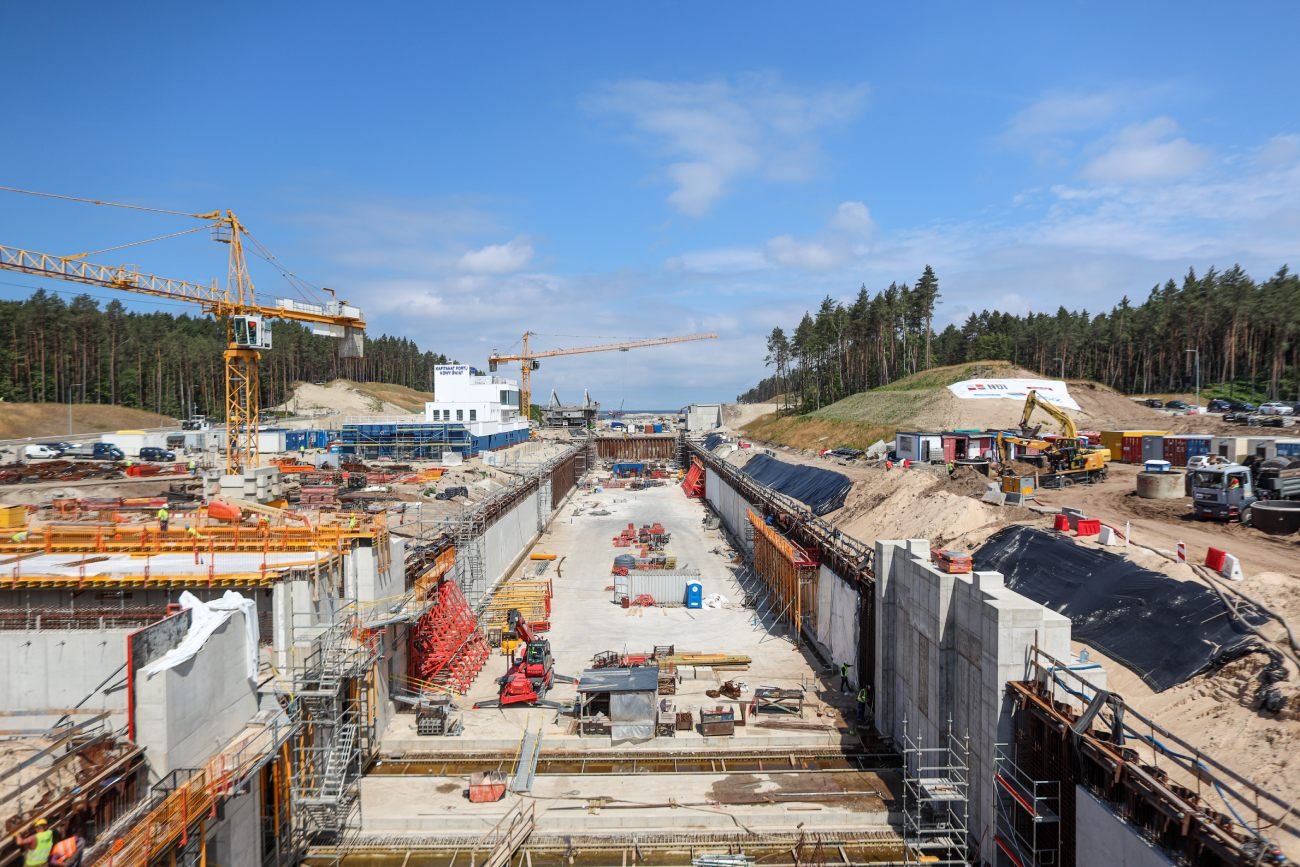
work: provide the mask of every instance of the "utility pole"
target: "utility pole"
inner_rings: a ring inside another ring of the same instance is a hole
[[[1200,414],[1200,405],[1199,401],[1200,381],[1199,348],[1193,349],[1190,348],[1185,350],[1185,353],[1195,353],[1195,404],[1197,414]]]
[[[1065,368],[1064,364],[1065,360],[1063,357],[1053,358],[1053,360],[1060,363],[1060,378],[1063,382],[1065,378]]]
[[[80,386],[84,386],[84,383],[77,383],[68,385],[68,433],[70,437],[73,433],[73,407],[72,398],[75,388]]]

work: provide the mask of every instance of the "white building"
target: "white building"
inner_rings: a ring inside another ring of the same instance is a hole
[[[425,404],[425,422],[463,426],[474,438],[475,452],[510,445],[528,439],[529,421],[520,411],[520,388],[515,382],[500,376],[481,374],[466,365],[440,365],[435,367],[435,400]]]

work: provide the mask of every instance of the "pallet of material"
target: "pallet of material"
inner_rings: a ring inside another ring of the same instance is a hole
[[[748,667],[753,660],[748,655],[738,654],[679,652],[658,661],[676,666],[712,667]]]
[[[490,597],[480,618],[480,624],[486,629],[496,628],[504,632],[509,632],[508,615],[510,610],[518,609],[528,623],[538,623],[548,620],[551,610],[552,585],[550,580],[525,580],[506,582]]]

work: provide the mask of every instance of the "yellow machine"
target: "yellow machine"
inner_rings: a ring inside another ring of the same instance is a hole
[[[1067,413],[1048,402],[1040,399],[1032,389],[1026,398],[1020,422],[1021,436],[999,433],[996,447],[1005,473],[1010,472],[1010,446],[1040,450],[1045,467],[1052,475],[1040,480],[1044,486],[1054,487],[1072,484],[1077,481],[1093,482],[1105,478],[1110,457],[1109,450],[1089,445],[1078,434],[1077,426]],[[1035,409],[1041,409],[1062,425],[1062,435],[1052,441],[1038,438],[1041,426],[1030,427],[1030,422]]]
[[[271,320],[278,319],[307,323],[315,334],[338,339],[341,357],[359,357],[363,354],[365,323],[358,308],[335,298],[332,290],[322,289],[331,297],[319,304],[279,298],[273,307],[258,303],[245,258],[244,239],[263,250],[232,211],[186,213],[1,187],[4,191],[178,216],[202,221],[200,226],[158,238],[121,245],[97,252],[119,249],[208,229],[214,241],[229,245],[228,277],[226,288],[166,278],[140,272],[132,266],[104,266],[85,261],[89,253],[59,256],[0,245],[0,270],[102,287],[194,304],[226,323],[228,345],[225,351],[227,473],[238,473],[258,466],[259,366],[261,352],[271,347]]]
[[[544,350],[534,352],[530,350],[530,339],[536,333],[525,331],[522,340],[522,351],[518,354],[499,354],[494,351],[489,358],[489,372],[495,372],[499,364],[517,361],[521,362],[521,413],[527,418],[531,397],[531,372],[539,368],[541,363],[536,359],[551,357],[611,351],[628,351],[632,349],[717,338],[717,333],[707,333],[670,337],[664,337],[576,348]]]

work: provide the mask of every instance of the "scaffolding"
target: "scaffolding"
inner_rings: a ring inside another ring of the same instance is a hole
[[[304,848],[309,843],[324,842],[341,848],[360,828],[353,815],[359,808],[357,783],[377,748],[376,716],[378,709],[377,661],[383,656],[382,631],[368,630],[353,602],[341,609],[333,624],[318,634],[293,676],[293,695],[302,706],[303,730],[298,742],[292,787],[295,827]]]
[[[795,645],[799,646],[803,635],[815,635],[817,582],[820,568],[815,556],[809,551],[795,544],[749,510],[747,514],[746,543],[752,546],[752,570],[761,580],[771,598],[777,620],[786,622],[793,629]]]
[[[1011,867],[1051,867],[1060,863],[1061,847],[1060,833],[1061,781],[1033,779],[1015,760],[1012,745],[1000,744],[995,747],[995,843],[1000,853],[1000,862]]]
[[[903,719],[903,830],[905,863],[933,865],[969,865],[969,761],[970,751],[969,736],[959,737],[953,734],[950,720],[939,745],[926,747],[921,736],[913,738],[908,734],[908,721]]]

